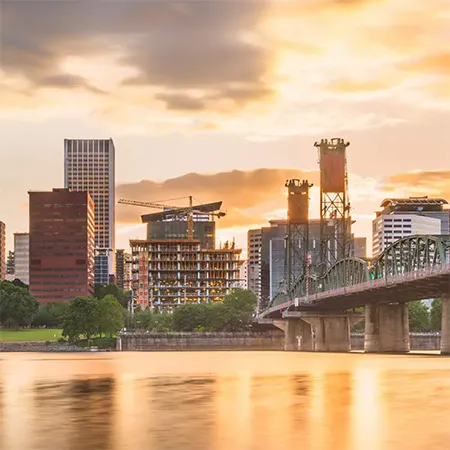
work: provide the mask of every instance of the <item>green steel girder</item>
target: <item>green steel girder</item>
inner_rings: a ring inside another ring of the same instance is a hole
[[[413,235],[398,240],[385,249],[377,258],[370,262],[354,257],[342,259],[329,268],[322,278],[313,273],[308,279],[308,289],[306,277],[302,277],[297,280],[291,292],[280,293],[276,295],[269,306],[275,306],[297,297],[305,297],[307,293],[314,294],[357,284],[376,279],[405,274],[409,272],[450,262],[450,235]]]
[[[450,236],[444,235],[439,236],[425,235],[417,235],[403,238],[395,242],[383,251],[373,262],[371,268],[371,274],[374,279],[383,278],[387,276],[400,275],[417,270],[442,264],[449,261]]]
[[[370,274],[368,265],[366,261],[362,259],[354,257],[343,259],[335,263],[324,275],[322,279],[321,288],[320,292],[341,288],[345,286],[350,286],[362,283],[370,280]]]

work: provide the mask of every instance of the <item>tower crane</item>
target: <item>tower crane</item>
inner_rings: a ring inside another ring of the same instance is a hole
[[[148,202],[135,200],[119,199],[117,203],[134,206],[159,209],[163,209],[167,214],[180,215],[182,216],[187,215],[188,229],[188,239],[192,240],[194,236],[193,216],[194,214],[201,215],[207,214],[219,218],[223,217],[227,214],[222,211],[210,211],[206,212],[201,210],[201,205],[193,206],[193,197],[188,195],[189,202],[189,206],[183,207],[152,202]],[[171,198],[167,201],[173,200]]]

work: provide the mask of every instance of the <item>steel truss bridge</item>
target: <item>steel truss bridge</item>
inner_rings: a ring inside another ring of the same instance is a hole
[[[376,259],[369,261],[352,257],[339,260],[320,277],[313,274],[309,278],[302,277],[297,280],[291,292],[279,292],[273,299],[268,308],[259,315],[260,318],[277,318],[289,310],[309,311],[330,310],[345,310],[375,303],[384,303],[405,302],[439,297],[450,293],[450,235],[417,235],[403,238],[397,241],[384,250]]]

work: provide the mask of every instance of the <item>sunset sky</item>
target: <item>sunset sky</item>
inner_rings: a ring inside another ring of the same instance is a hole
[[[286,204],[284,182],[289,177],[307,178],[313,182],[311,216],[319,216],[317,151],[312,144],[322,138],[341,137],[351,142],[348,152],[349,185],[355,234],[371,237],[371,220],[383,197],[421,195],[450,197],[450,0],[403,0],[181,1],[46,1],[0,0],[0,219],[7,224],[10,249],[12,232],[28,230],[28,190],[45,190],[63,185],[63,138],[113,138],[116,146],[117,196],[150,201],[191,195],[203,202],[223,200],[228,216],[219,222],[219,240],[235,237],[239,245],[245,246],[247,229],[266,224],[268,219],[284,216]],[[128,238],[144,237],[139,208],[117,207],[117,248],[128,247]]]

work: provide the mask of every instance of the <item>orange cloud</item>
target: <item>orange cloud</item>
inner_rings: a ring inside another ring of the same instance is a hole
[[[384,184],[384,188],[387,192],[402,189],[411,193],[410,195],[417,196],[433,196],[442,197],[447,200],[450,200],[450,170],[442,170],[440,171],[424,171],[404,173],[394,175],[386,179]]]
[[[304,172],[292,169],[258,169],[251,171],[234,171],[211,174],[204,174],[192,173],[160,182],[148,180],[143,180],[137,183],[122,184],[117,186],[116,195],[121,198],[145,201],[160,201],[164,199],[177,198],[192,195],[197,202],[205,203],[223,200],[223,209],[227,212],[227,216],[219,221],[222,228],[244,227],[264,223],[267,219],[267,215],[277,209],[282,209],[286,207],[286,195],[285,180],[292,178],[307,179],[313,183],[318,183],[318,172]],[[143,209],[119,204],[117,208],[117,222],[132,223],[139,223],[141,214],[147,211]],[[177,206],[177,202],[182,206],[186,204],[187,199],[180,199],[168,203]]]

